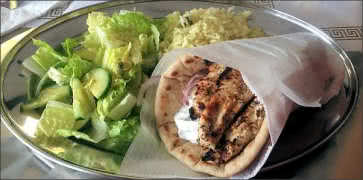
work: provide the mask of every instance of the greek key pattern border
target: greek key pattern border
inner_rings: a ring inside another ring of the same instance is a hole
[[[344,27],[329,27],[319,28],[323,31],[330,36],[336,40],[363,40],[363,26],[348,26]]]
[[[58,8],[54,8],[47,11],[46,14],[45,14],[38,18],[41,19],[51,19],[62,16],[65,10],[65,8],[63,7],[56,7]]]
[[[274,0],[255,0],[254,3],[261,5],[266,7],[273,8],[275,7],[273,1]]]
[[[39,17],[39,19],[53,19],[63,15],[64,12],[66,7],[59,7],[48,10],[43,16]],[[274,8],[273,0],[254,0],[254,3],[267,7],[272,8]]]

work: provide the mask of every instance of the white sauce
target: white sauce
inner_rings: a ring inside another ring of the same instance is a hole
[[[183,105],[179,111],[175,114],[174,119],[176,123],[176,125],[178,129],[178,134],[181,138],[189,141],[192,143],[198,144],[197,143],[198,136],[199,118],[194,120],[191,119],[189,113],[189,108],[193,106],[191,106],[192,102],[192,98],[190,98],[189,100],[188,98],[189,104],[190,105]]]

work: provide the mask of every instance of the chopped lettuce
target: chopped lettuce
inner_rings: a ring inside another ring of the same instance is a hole
[[[46,72],[51,66],[53,66],[60,61],[66,61],[66,57],[63,56],[59,53],[54,50],[50,45],[45,42],[41,40],[39,40],[33,39],[33,44],[39,47],[38,49],[32,57]]]
[[[62,136],[67,138],[72,136],[78,139],[82,139],[93,143],[97,143],[97,141],[93,139],[86,134],[85,133],[73,130],[65,129],[59,129],[56,131],[57,135]]]
[[[127,83],[125,80],[121,79],[117,79],[113,81],[113,86],[106,96],[106,97],[101,100],[99,100],[99,102],[97,105],[97,109],[98,109],[100,114],[105,116],[109,113],[110,113],[113,108],[118,104],[120,103],[123,98],[127,93],[127,91],[126,87]]]
[[[25,68],[26,69],[40,77],[43,77],[46,72],[44,68],[43,70],[43,67],[31,57],[29,57],[25,59],[22,64]]]
[[[66,38],[64,42],[61,43],[63,50],[68,57],[72,57],[73,53],[75,48],[79,46],[81,42],[81,38]]]
[[[85,37],[83,44],[84,48],[79,51],[79,54],[88,59],[92,59],[88,55],[95,57],[94,62],[111,71],[115,75],[119,74],[122,71],[126,71],[133,65],[142,63],[144,58],[150,54],[157,54],[159,46],[159,42],[160,34],[157,26],[153,25],[152,19],[139,12],[129,11],[123,11],[122,13],[116,14],[111,17],[107,16],[103,13],[97,12],[90,13],[87,21],[89,33]],[[103,57],[101,62],[101,56]],[[154,60],[156,59],[152,58],[150,59]]]
[[[93,113],[91,123],[92,121],[92,127],[84,131],[79,131],[76,127],[76,123],[79,122],[75,120],[73,111],[71,105],[60,103],[61,102],[50,101],[43,113],[38,126],[36,134],[39,139],[54,138],[58,141],[62,141],[57,137],[72,137],[84,140],[94,144],[97,147],[117,153],[124,154],[127,150],[133,139],[136,135],[139,127],[140,122],[137,108],[132,112],[130,117],[116,121],[105,120],[104,117],[98,115],[97,112]]]
[[[103,58],[104,58],[105,48],[101,47],[97,48],[88,48],[82,47],[74,51],[74,54],[77,55],[83,59],[87,60],[95,64],[95,65],[102,66]]]
[[[108,133],[109,137],[113,138],[116,137],[125,137],[122,139],[128,140],[128,141],[132,140],[137,131],[137,128],[134,127],[139,124],[139,118],[138,116],[134,116],[127,119],[125,119],[118,121],[109,121],[108,125],[110,130],[109,131]]]
[[[105,122],[105,118],[104,116],[100,116],[96,110],[92,115],[91,119],[91,123],[92,127],[86,131],[88,135],[94,139],[94,140],[98,142],[103,140],[107,138],[108,138],[108,133],[109,129],[107,123]]]
[[[83,75],[88,72],[93,68],[93,64],[91,62],[84,60],[82,60],[79,56],[75,55],[73,55],[70,59],[69,57],[68,63],[59,71],[65,75],[69,77],[78,78],[78,79],[82,78]]]
[[[158,51],[159,49],[160,33],[155,25],[151,25],[151,29],[153,34],[153,39],[155,43],[155,50]]]
[[[94,98],[89,90],[89,89],[83,87],[83,86],[80,80],[76,78],[72,78],[70,82],[71,88],[72,88],[73,98],[73,109],[75,117],[77,120],[81,119],[85,120],[89,120],[91,116],[92,113],[96,107],[96,103]]]
[[[126,11],[123,13],[115,14],[112,16],[112,20],[113,24],[118,31],[121,32],[127,32],[134,37],[136,37],[140,34],[150,34],[151,32],[151,18],[146,16],[141,12],[131,11]]]
[[[69,58],[67,62],[61,65],[59,65],[59,63],[52,67],[50,67],[47,73],[48,77],[59,85],[64,85],[69,84],[71,78],[79,78],[83,77],[83,75],[90,71],[93,67],[92,63],[85,60],[82,60],[78,55],[74,55],[70,58]]]
[[[43,112],[39,121],[39,125],[37,126],[37,130],[36,134],[43,134],[48,137],[53,137],[57,136],[56,130],[61,129],[73,129],[76,120],[75,120],[72,107],[71,105],[55,101],[49,101],[46,106],[45,110]]]
[[[126,152],[133,139],[136,135],[140,124],[139,115],[137,115],[118,121],[108,121],[108,126],[110,130],[107,135],[111,136],[95,145],[97,146],[110,151],[124,155]]]
[[[102,65],[102,67],[108,70],[112,73],[112,78],[114,79],[121,78],[121,72],[129,66],[133,65],[132,64],[131,62],[127,61],[128,57],[130,53],[131,47],[131,43],[129,43],[129,45],[117,48],[109,48],[105,51],[103,60]]]
[[[127,45],[131,41],[139,36],[139,34],[151,34],[151,19],[147,17],[142,13],[138,12],[129,11],[125,13],[115,14],[111,17],[107,16],[103,13],[99,12],[93,12],[89,14],[87,21],[89,34],[86,36],[86,40],[84,44],[87,48],[104,47],[111,48],[115,48]]]
[[[160,37],[161,43],[160,41],[160,46],[162,53],[164,50],[162,49],[167,49],[169,45],[173,40],[173,30],[181,27],[180,23],[180,19],[181,15],[180,12],[176,11],[159,20],[159,25]]]
[[[50,68],[47,73],[49,78],[57,83],[57,84],[61,86],[61,85],[65,85],[69,84],[70,80],[70,77],[64,74],[60,71],[57,69],[53,67],[50,67]]]

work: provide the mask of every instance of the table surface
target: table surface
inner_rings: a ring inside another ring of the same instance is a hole
[[[355,67],[359,78],[359,87],[360,91],[357,106],[341,130],[326,143],[312,153],[299,160],[277,169],[263,173],[258,175],[257,178],[286,178],[347,179],[363,179],[363,137],[362,133],[363,121],[363,94],[362,90],[363,82],[363,65],[362,42],[362,24],[359,26],[353,23],[353,26],[345,25],[346,27],[360,27],[360,37],[349,40],[336,36],[335,40],[345,48]],[[65,178],[69,179],[91,177],[87,175],[67,169],[60,171],[51,164],[46,165],[35,156],[8,131],[5,126],[1,122],[1,178],[30,178],[34,179],[47,178]],[[306,17],[302,17],[300,12],[292,11],[292,6],[301,6],[301,3],[294,3],[279,4],[275,1],[264,1],[267,5],[292,14],[322,28],[326,32],[334,36],[334,30],[335,26],[332,28],[325,26],[323,22],[319,22],[319,18],[313,21]],[[2,43],[25,31],[30,28],[23,27],[13,32],[1,37],[1,43]],[[317,6],[309,5],[304,6],[314,7]],[[360,3],[360,12],[362,7]],[[2,56],[5,52],[1,52]],[[2,51],[4,50],[2,44]]]

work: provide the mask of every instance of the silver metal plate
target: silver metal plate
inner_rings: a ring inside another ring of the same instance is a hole
[[[31,56],[37,48],[32,45],[31,38],[36,38],[49,42],[52,46],[56,46],[66,38],[79,35],[87,30],[86,20],[88,12],[95,11],[102,11],[109,14],[125,9],[130,10],[135,9],[155,18],[162,17],[173,11],[183,11],[195,8],[220,7],[231,7],[233,4],[224,4],[220,2],[190,1],[164,1],[142,2],[115,1],[88,7],[66,14],[39,27],[21,40],[8,54],[1,65],[1,108],[2,120],[8,128],[17,138],[34,152],[37,156],[54,163],[59,167],[65,167],[90,174],[111,177],[126,177],[117,172],[121,159],[118,155],[102,151],[70,140],[63,144],[56,144],[50,147],[41,147],[32,140],[38,119],[19,113],[19,104],[24,102],[26,93],[25,78],[21,75],[22,61],[27,57]],[[302,157],[323,144],[342,127],[355,106],[358,96],[358,80],[354,69],[347,55],[331,38],[315,27],[289,15],[275,10],[263,8],[255,5],[234,0],[235,10],[243,10],[250,9],[254,12],[249,25],[262,27],[267,34],[278,35],[297,32],[311,32],[317,35],[326,43],[336,50],[345,66],[346,72],[344,83],[344,91],[321,108],[300,108],[291,115],[279,140],[262,171],[267,171],[291,162]],[[79,161],[69,161],[72,154],[66,149],[70,147],[77,148],[79,153],[92,157],[92,161],[86,164]],[[110,163],[115,166],[107,167],[103,163]],[[62,156],[57,155],[61,152]]]

